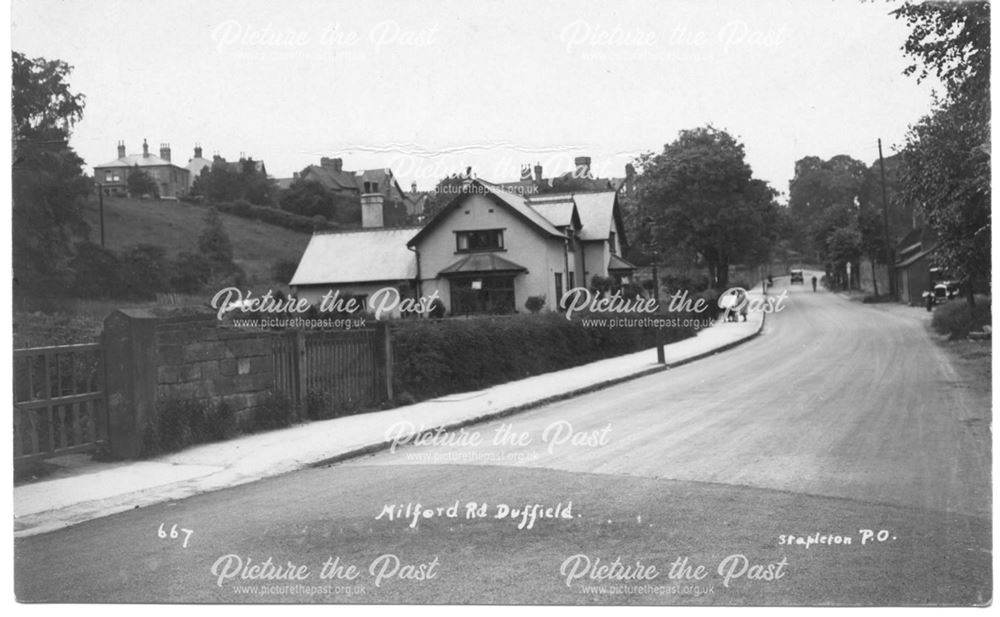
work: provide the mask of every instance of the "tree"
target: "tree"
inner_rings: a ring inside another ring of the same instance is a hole
[[[68,287],[60,269],[72,252],[73,238],[86,236],[87,227],[82,214],[84,201],[91,190],[91,183],[83,172],[83,161],[68,145],[71,128],[83,117],[84,95],[71,93],[67,80],[73,68],[61,60],[30,59],[18,52],[12,52],[12,124],[13,154],[12,185],[13,265],[15,289],[47,292]]]
[[[752,177],[752,170],[745,160],[744,146],[727,133],[709,126],[680,132],[678,139],[665,146],[662,154],[642,154],[636,161],[636,167],[641,170],[637,182],[637,207],[631,221],[636,240],[650,254],[664,255],[670,250],[679,248],[697,253],[708,265],[710,279],[716,288],[727,288],[729,265],[741,259],[752,260],[764,259],[776,237],[778,222],[778,207],[774,200],[776,192],[763,181]]]
[[[946,87],[944,95],[936,100],[933,111],[912,127],[902,154],[902,199],[915,206],[939,237],[935,260],[963,282],[969,304],[974,304],[973,290],[977,282],[991,279],[990,166],[990,9],[988,1],[954,3],[906,3],[893,13],[912,29],[902,50],[915,61],[904,73],[917,75],[919,81],[934,73]]]
[[[789,211],[798,233],[796,249],[826,262],[829,233],[837,228],[853,224],[853,215],[859,203],[859,197],[866,178],[867,167],[863,162],[844,155],[837,155],[828,160],[813,156],[803,158],[795,163],[795,174],[789,185]]]
[[[233,249],[231,241],[223,226],[221,218],[216,208],[209,208],[204,218],[205,227],[198,239],[199,252],[212,262],[219,264],[231,264],[233,259]]]
[[[158,186],[153,178],[136,164],[129,173],[126,182],[127,189],[130,196],[135,197],[140,197],[149,196],[158,198],[159,194]]]
[[[212,165],[203,169],[192,185],[192,194],[202,196],[212,201],[234,201],[242,199],[257,205],[274,205],[277,194],[277,185],[252,158],[241,159],[237,164],[231,164],[221,157],[216,157],[213,161]]]

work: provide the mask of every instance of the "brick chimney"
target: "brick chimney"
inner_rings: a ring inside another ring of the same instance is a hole
[[[343,172],[343,158],[334,158],[322,157],[320,163],[321,167],[325,168],[330,169],[337,172]]]
[[[583,156],[581,157],[576,157],[574,162],[575,164],[575,173],[574,177],[577,178],[587,179],[591,178],[591,158],[587,156]]]
[[[411,192],[415,195],[418,191],[418,187],[416,181],[411,182]]]
[[[120,159],[126,157],[126,149],[124,141],[119,141],[117,145],[118,158]]]
[[[194,158],[202,158],[202,154],[203,152],[202,148],[200,144],[196,144],[194,148]]]
[[[379,228],[384,226],[383,208],[384,198],[381,193],[366,193],[361,195],[362,217],[362,228]]]
[[[148,144],[146,139],[144,137],[143,146],[143,157],[149,157],[149,149]]]
[[[535,182],[541,182],[543,175],[543,169],[540,162],[536,162],[534,168]]]
[[[171,151],[169,143],[161,143],[160,148],[160,158],[166,161],[171,162]]]

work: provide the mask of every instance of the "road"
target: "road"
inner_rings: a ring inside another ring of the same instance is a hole
[[[919,310],[862,304],[794,284],[782,312],[769,316],[763,335],[735,349],[704,360],[498,421],[326,468],[306,470],[239,487],[93,521],[69,529],[16,541],[16,591],[23,601],[106,601],[652,604],[980,604],[991,601],[990,393],[969,379],[929,336]],[[253,580],[261,575],[287,576],[288,571],[246,569],[271,557],[273,563],[306,568],[297,579]],[[186,549],[178,539],[158,538],[159,525],[193,530]]]

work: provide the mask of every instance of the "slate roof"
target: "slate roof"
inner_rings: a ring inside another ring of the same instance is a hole
[[[380,281],[397,281],[415,279],[417,275],[416,254],[407,248],[407,241],[416,230],[415,226],[394,228],[375,228],[342,232],[320,232],[313,235],[290,282],[290,286],[341,284]]]
[[[589,192],[566,194],[550,194],[528,199],[528,204],[537,209],[537,206],[562,199],[571,199],[575,204],[581,225],[580,236],[581,240],[608,240],[612,228],[612,224],[615,214],[615,191],[605,191],[603,192]]]

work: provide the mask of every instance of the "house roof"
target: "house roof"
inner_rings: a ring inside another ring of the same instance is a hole
[[[416,255],[407,248],[407,241],[417,228],[413,227],[375,228],[342,232],[322,232],[314,233],[289,284],[290,286],[341,284],[374,281],[394,281],[415,279],[417,275]]]
[[[194,158],[190,159],[186,167],[193,176],[198,176],[205,167],[211,167],[212,161],[199,156]]]
[[[440,271],[438,276],[453,276],[466,274],[512,272],[527,272],[526,268],[509,260],[503,258],[493,253],[476,253],[464,256]]]
[[[470,195],[477,194],[482,194],[493,200],[497,204],[507,208],[540,234],[552,237],[565,238],[565,234],[560,231],[548,220],[528,205],[524,198],[502,190],[493,184],[480,179],[471,179],[465,185],[462,192],[453,199],[443,208],[416,234],[411,238],[408,244],[412,246],[418,243],[429,231],[437,226]]]
[[[582,225],[572,197],[567,198],[561,197],[556,200],[548,200],[539,202],[534,200],[529,201],[530,207],[540,214],[554,225],[563,228],[570,226],[577,227]]]
[[[535,207],[536,204],[548,203],[560,197],[564,199],[569,198],[575,203],[581,225],[580,236],[581,240],[608,240],[612,227],[612,222],[617,214],[615,206],[617,195],[615,191],[604,191],[567,194],[551,194],[536,198],[529,199],[528,203]]]
[[[925,250],[919,251],[901,261],[897,262],[895,265],[896,268],[903,268],[911,265],[933,252],[936,247]]]
[[[137,165],[140,167],[169,166],[187,170],[185,168],[152,154],[145,156],[141,154],[130,154],[104,164],[95,166],[95,169],[100,168],[122,168],[126,167],[130,168]]]

